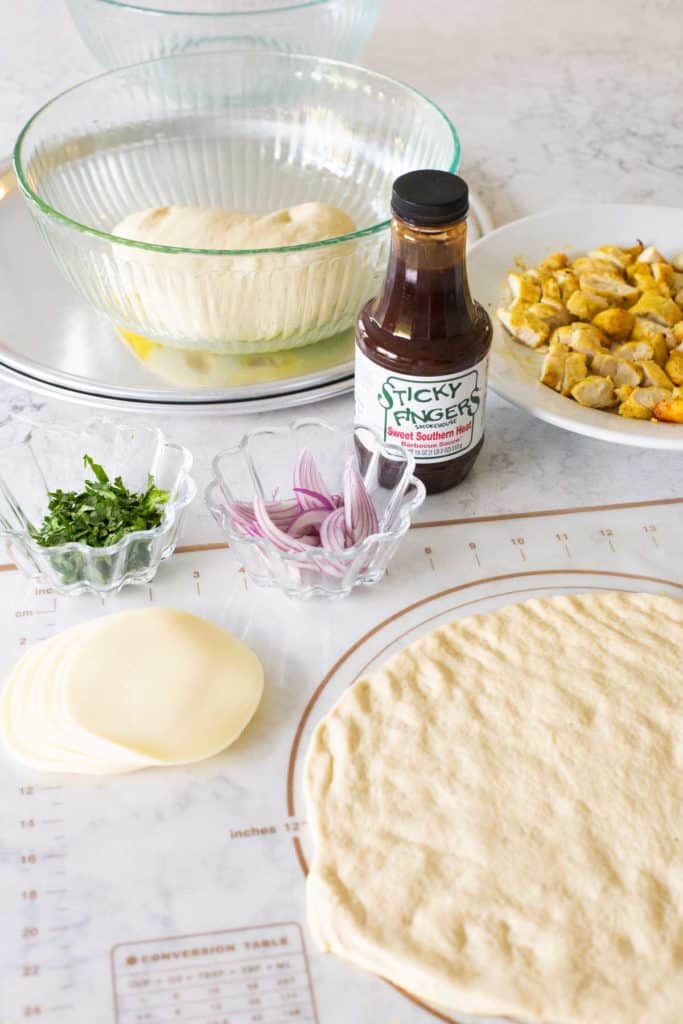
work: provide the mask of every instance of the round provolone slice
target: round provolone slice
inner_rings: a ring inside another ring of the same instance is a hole
[[[77,636],[77,630],[69,630],[56,638],[46,641],[29,651],[20,661],[9,680],[3,696],[0,724],[5,741],[11,752],[21,761],[38,770],[95,774],[109,774],[147,766],[152,761],[76,730],[64,731],[54,716],[54,691],[61,659]]]
[[[64,708],[73,725],[97,737],[163,763],[186,763],[209,757],[231,744],[241,733],[257,709],[263,690],[263,669],[255,654],[242,642],[208,621],[181,610],[150,608],[119,613],[93,622],[65,667],[62,681]]]

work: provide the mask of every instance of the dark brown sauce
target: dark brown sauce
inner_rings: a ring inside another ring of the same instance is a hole
[[[358,318],[356,340],[360,351],[377,365],[397,373],[422,377],[443,377],[464,372],[485,358],[490,348],[492,332],[491,322],[484,308],[472,299],[468,286],[465,261],[466,226],[464,221],[437,230],[423,231],[396,219],[392,228],[392,252],[383,289],[380,295],[366,304]],[[483,444],[483,435],[475,446],[445,461],[417,463],[416,473],[430,493],[446,490],[461,482],[471,469]]]

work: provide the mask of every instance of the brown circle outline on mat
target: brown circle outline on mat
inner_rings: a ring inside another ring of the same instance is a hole
[[[540,576],[601,576],[626,580],[637,580],[669,586],[683,590],[683,583],[647,575],[588,569],[550,569],[504,574],[478,579],[444,589],[410,604],[379,622],[356,641],[338,658],[311,695],[304,709],[293,738],[287,773],[287,813],[290,817],[296,814],[294,802],[294,778],[297,760],[305,727],[318,700],[338,670],[360,647],[389,624],[418,608],[447,595],[461,592],[482,584],[518,579],[527,579]],[[412,994],[386,979],[382,979],[411,1002],[446,1024],[459,1024],[455,1018],[447,1016]],[[305,877],[308,873],[308,864],[298,837],[291,837],[297,859]],[[507,596],[525,591],[515,590],[498,596]],[[509,1018],[500,1018],[510,1020],[510,1024],[522,1024]],[[464,602],[459,608],[473,602]],[[592,587],[586,589],[608,589]],[[533,591],[538,588],[526,588]]]

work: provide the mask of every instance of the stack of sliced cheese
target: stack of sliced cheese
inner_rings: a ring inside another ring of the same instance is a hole
[[[259,703],[263,688],[263,670],[258,658],[246,645],[215,625],[183,611],[151,608],[114,614],[70,629],[30,649],[17,664],[3,692],[0,726],[7,747],[19,760],[38,770],[95,774],[121,773],[151,766],[189,763],[212,756],[232,743],[246,727]]]

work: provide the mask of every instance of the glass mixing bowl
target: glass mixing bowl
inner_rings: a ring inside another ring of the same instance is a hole
[[[350,60],[356,56],[374,29],[383,0],[229,0],[67,0],[70,11],[85,43],[104,66],[114,68],[146,60],[195,50],[236,49],[261,49],[313,54]]]
[[[48,247],[71,283],[138,346],[150,340],[181,348],[236,354],[274,351],[312,343],[350,327],[361,306],[378,288],[388,258],[390,186],[397,175],[415,167],[457,169],[460,148],[456,132],[444,113],[414,89],[366,69],[315,57],[271,52],[241,51],[180,55],[109,72],[64,92],[39,110],[24,127],[15,147],[15,173]],[[309,201],[321,201],[343,209],[353,220],[358,230],[319,242],[256,250],[192,249],[134,242],[111,231],[128,213],[172,204],[217,207],[262,214]]]

